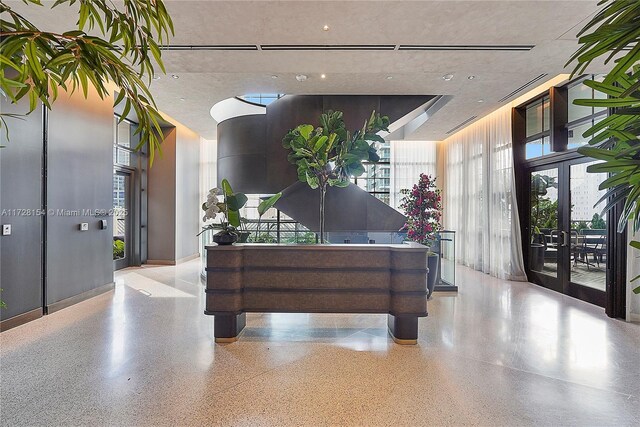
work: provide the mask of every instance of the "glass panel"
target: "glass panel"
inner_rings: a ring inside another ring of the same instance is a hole
[[[528,137],[542,132],[542,114],[542,101],[539,101],[534,104],[528,107],[526,111],[526,136]]]
[[[581,135],[586,131],[592,126],[591,122],[588,122],[581,125],[569,128],[568,133],[568,149],[572,149],[577,148],[583,145],[587,144],[590,138],[586,138]]]
[[[126,176],[114,174],[113,181],[113,206],[114,210],[113,217],[113,259],[115,260],[125,258],[126,226]]]
[[[530,159],[542,156],[551,153],[550,139],[547,135],[546,137],[536,139],[527,143],[526,144],[526,159]]]
[[[600,117],[592,122],[587,122],[578,126],[573,127],[569,128],[568,133],[568,149],[574,149],[587,144],[592,137],[592,136],[585,137],[581,136],[590,128],[595,124],[601,121],[605,117]]]
[[[547,131],[550,130],[550,102],[549,98],[545,98],[543,104],[543,131]]]
[[[601,92],[593,90],[593,95],[594,99],[607,99],[607,95]],[[596,114],[603,111],[605,111],[608,109],[605,107],[597,107],[593,108],[593,113]],[[596,76],[595,76],[594,80],[601,82],[605,79],[605,75],[598,75]]]
[[[568,122],[572,122],[588,116],[592,114],[592,107],[587,107],[574,105],[573,102],[577,99],[591,99],[593,96],[592,89],[588,87],[582,82],[568,88]]]
[[[531,270],[543,273],[557,278],[560,234],[558,230],[558,168],[532,172],[531,177],[531,201],[530,206],[531,212],[529,264]]]
[[[122,122],[117,124],[117,137],[116,144],[126,147],[131,147],[130,132],[130,124],[125,121]]]
[[[595,203],[599,200],[606,191],[597,189],[606,178],[606,174],[593,174],[587,172],[587,167],[595,162],[574,165],[570,166],[571,213],[571,281],[578,284],[605,291],[606,279],[606,260],[607,238],[606,216],[600,217],[602,206],[594,207]]]
[[[127,150],[119,148],[116,148],[117,151],[116,162],[114,163],[122,165],[127,165],[127,166],[131,165],[131,154],[132,153]]]
[[[442,231],[440,234],[440,240],[439,242],[440,246],[441,268],[441,280],[443,285],[456,286],[455,277],[455,231]]]

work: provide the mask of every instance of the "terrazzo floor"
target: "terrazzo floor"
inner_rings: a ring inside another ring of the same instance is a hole
[[[396,426],[441,425],[574,425],[579,426],[640,425],[640,325],[607,318],[602,309],[530,284],[502,281],[459,266],[457,273],[459,294],[436,294],[428,306],[430,316],[420,320],[420,337],[418,346],[398,346],[387,335],[385,315],[250,314],[240,342],[224,345],[213,344],[213,318],[204,315],[204,292],[199,280],[199,260],[178,266],[146,267],[123,270],[116,274],[116,290],[0,334],[0,424],[4,426],[68,425],[115,426],[214,425],[234,426],[291,425],[317,426],[330,425]]]

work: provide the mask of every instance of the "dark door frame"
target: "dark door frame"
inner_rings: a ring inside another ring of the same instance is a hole
[[[114,175],[125,176],[125,208],[126,212],[125,221],[125,252],[123,258],[114,260],[114,270],[119,270],[134,265],[136,249],[135,226],[132,221],[136,214],[134,210],[135,202],[135,197],[133,183],[134,181],[135,171],[125,167],[116,166],[114,169]],[[116,229],[115,214],[113,217],[113,228]]]
[[[512,131],[516,193],[526,274],[530,281],[563,293],[604,307],[608,317],[624,318],[626,314],[626,278],[627,232],[617,233],[617,224],[621,214],[623,203],[618,204],[609,213],[608,222],[606,274],[606,283],[604,297],[600,291],[571,283],[565,279],[562,288],[546,285],[540,281],[538,275],[530,270],[528,262],[529,258],[530,214],[530,171],[536,168],[545,168],[560,164],[568,165],[590,161],[587,157],[581,155],[575,150],[566,150],[566,134],[564,126],[557,118],[556,111],[565,111],[567,103],[566,87],[550,88],[551,112],[551,138],[553,149],[558,152],[534,159],[526,160],[526,103],[512,109]],[[569,216],[559,212],[559,218],[566,218],[565,221],[570,221]],[[569,200],[570,196],[566,193],[563,200]],[[568,224],[563,224],[563,228],[568,229]],[[567,184],[565,191],[570,191]]]

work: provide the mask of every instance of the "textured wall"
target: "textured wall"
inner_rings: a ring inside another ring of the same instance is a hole
[[[62,94],[49,114],[48,124],[47,179],[47,206],[49,210],[53,209],[56,213],[47,217],[46,299],[48,305],[113,282],[112,239],[112,218],[94,216],[83,210],[94,212],[101,210],[107,212],[113,207],[113,167],[112,163],[113,143],[113,98],[101,100],[95,93],[90,92],[89,99],[85,101],[80,94],[69,96]],[[109,229],[101,231],[99,224],[101,219],[109,219]],[[81,211],[79,216],[60,214],[59,210]],[[89,223],[89,231],[80,231],[78,225],[83,222]]]
[[[160,261],[175,262],[176,231],[175,233],[176,215],[176,142],[177,132],[175,128],[165,128],[161,156],[156,155],[152,166],[149,167],[148,176],[148,258],[149,262]]]
[[[5,320],[14,316],[42,307],[41,257],[41,245],[42,217],[38,215],[17,215],[16,209],[37,209],[41,207],[42,199],[42,110],[40,107],[23,120],[7,119],[10,131],[8,142],[4,130],[0,134],[0,145],[6,145],[0,151],[0,223],[12,225],[12,236],[0,236],[0,279],[1,297],[7,304],[7,308],[0,310],[0,319]],[[24,113],[24,105],[18,106],[7,104],[2,97],[1,109],[3,113]]]

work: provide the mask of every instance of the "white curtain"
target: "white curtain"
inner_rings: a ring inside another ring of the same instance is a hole
[[[421,173],[435,176],[437,167],[437,142],[433,141],[416,141],[402,140],[400,141],[391,141],[390,146],[390,206],[399,210],[399,204],[403,197],[399,192],[403,189],[410,189],[418,180]]]
[[[517,210],[513,164],[511,118],[511,105],[495,112],[445,140],[442,150],[444,173],[444,229],[456,231],[456,258],[458,262],[502,279],[515,280],[526,280],[522,250],[519,219]]]
[[[201,138],[200,143],[200,165],[199,169],[200,181],[199,187],[200,201],[201,205],[206,200],[209,190],[217,186],[217,140],[208,140]],[[200,226],[204,225],[202,219],[204,212],[200,216]]]

